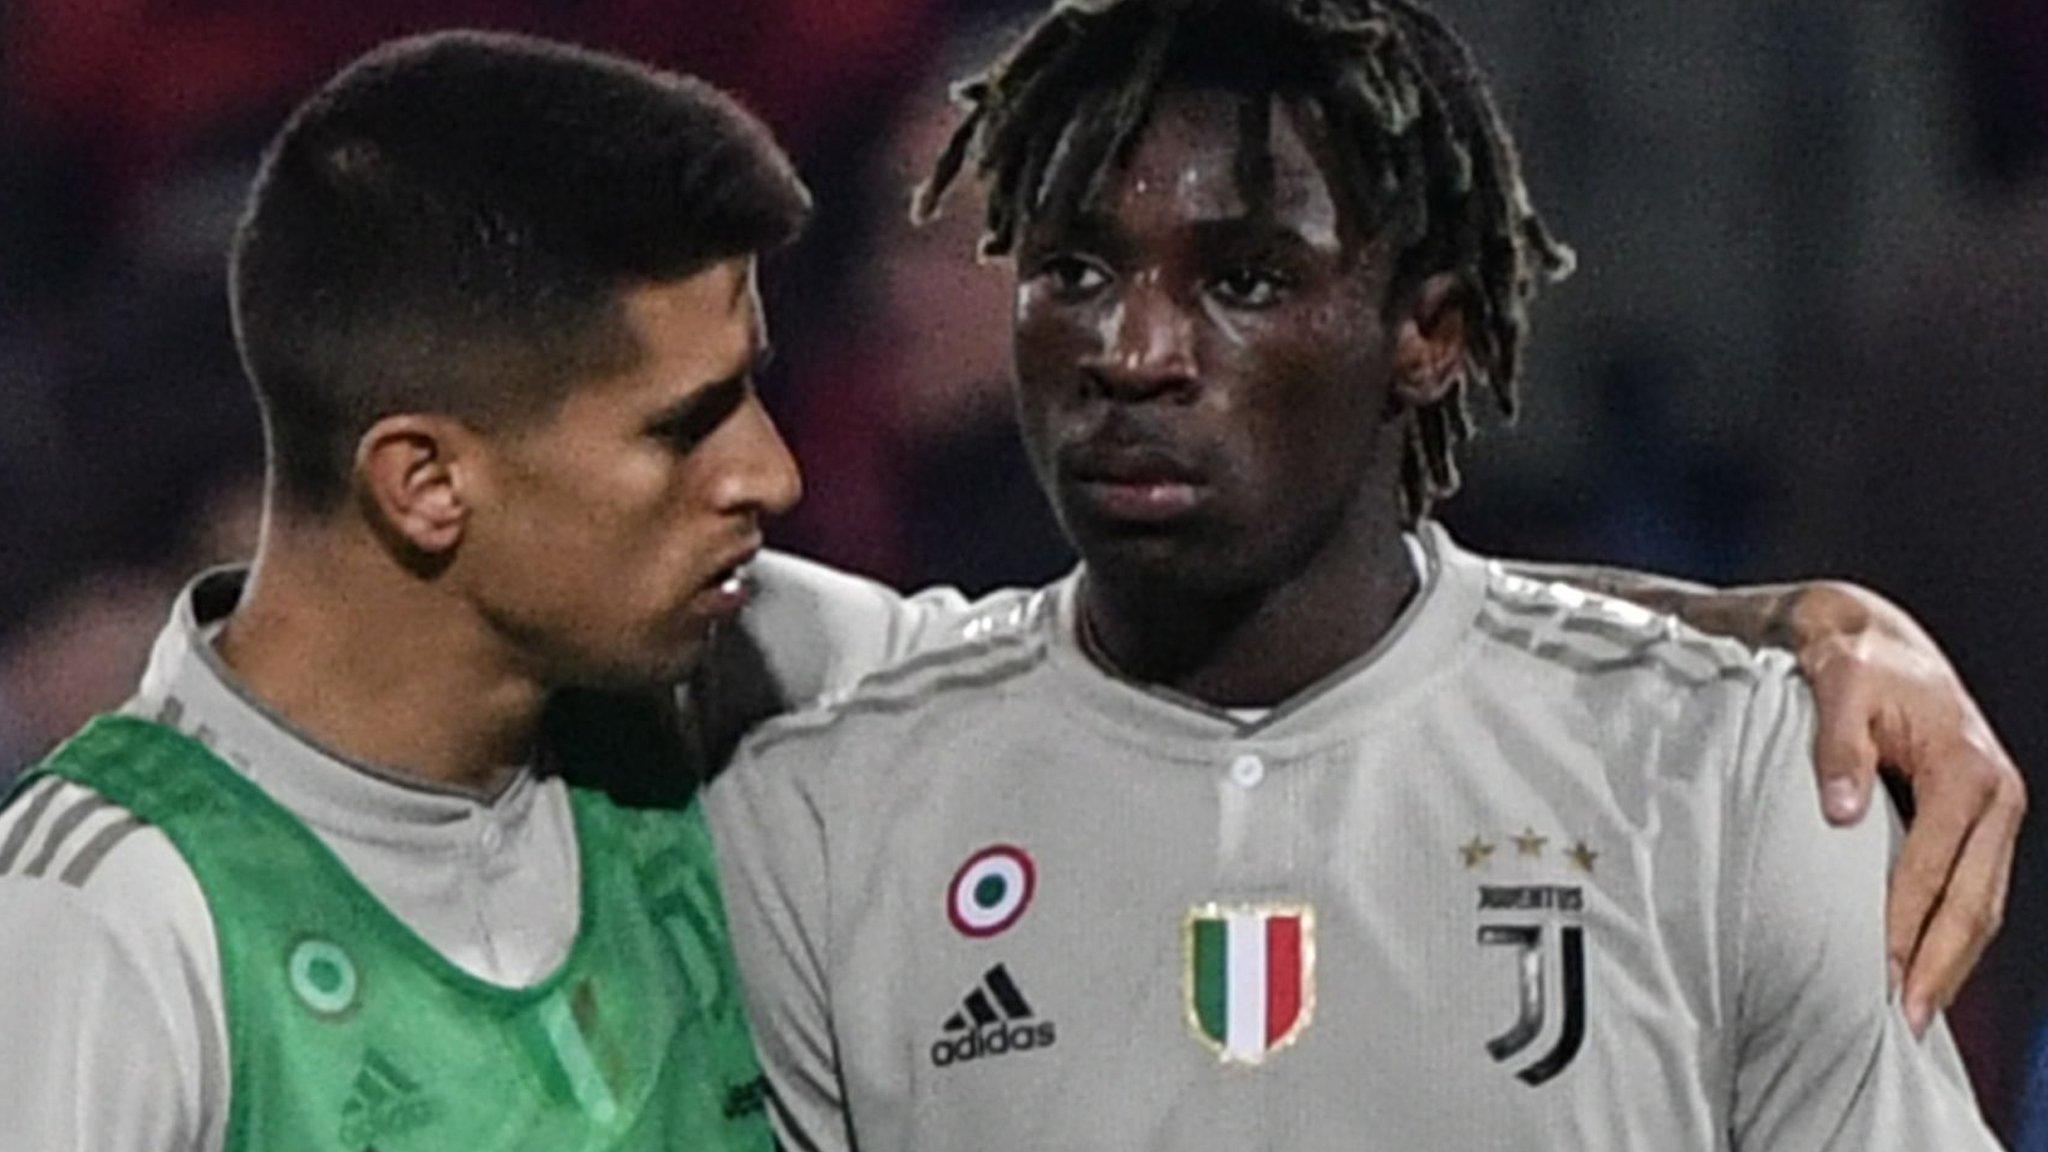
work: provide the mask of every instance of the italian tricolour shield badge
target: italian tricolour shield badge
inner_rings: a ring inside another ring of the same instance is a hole
[[[1311,1021],[1314,1004],[1314,911],[1306,905],[1229,906],[1210,904],[1191,909],[1185,927],[1187,1018],[1196,1035],[1226,1063],[1257,1064],[1294,1041]]]

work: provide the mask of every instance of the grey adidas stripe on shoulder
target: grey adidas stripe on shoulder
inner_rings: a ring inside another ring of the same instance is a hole
[[[47,777],[32,786],[0,815],[0,825],[6,825],[6,835],[0,842],[0,875],[4,875],[12,868],[59,792],[66,787],[65,781],[55,777]]]
[[[146,825],[137,817],[130,812],[100,830],[85,844],[66,866],[60,876],[60,881],[75,888],[82,887],[117,846]]]
[[[112,802],[96,792],[86,791],[86,794],[71,801],[51,822],[40,852],[22,873],[28,877],[40,877],[46,872],[67,839],[89,818],[97,812],[112,806]]]
[[[146,825],[137,816],[124,812],[86,836],[79,831],[96,816],[117,808],[113,803],[95,791],[54,777],[36,783],[0,820],[0,875],[33,879],[48,876],[68,846],[80,845],[55,875],[59,881],[73,887],[83,887],[117,847]]]
[[[1605,598],[1589,598],[1585,604],[1568,602],[1545,585],[1516,584],[1505,590],[1498,581],[1490,584],[1485,605],[1475,622],[1479,631],[1493,639],[1584,675],[1644,669],[1686,686],[1696,687],[1722,680],[1754,682],[1760,674],[1745,648],[1696,633],[1674,618],[1627,605],[1627,610],[1643,613],[1640,621],[1610,615],[1619,607]]]
[[[756,730],[751,749],[756,753],[796,738],[823,733],[850,716],[891,714],[910,710],[927,702],[933,694],[958,689],[984,688],[1027,672],[1042,662],[1049,648],[1044,637],[1030,634],[1000,636],[993,639],[925,653],[867,679],[842,697],[824,702],[809,711],[778,718]]]

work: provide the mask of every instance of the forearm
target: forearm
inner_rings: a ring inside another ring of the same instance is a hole
[[[1914,817],[1889,897],[1887,934],[1894,981],[1903,978],[1907,1011],[1916,1031],[1953,998],[1994,933],[2004,910],[2016,837],[2028,805],[2025,781],[1940,646],[1907,611],[1875,592],[1840,580],[1722,589],[1632,571],[1594,566],[1511,564],[1509,570],[1527,578],[1565,583],[1672,614],[1699,630],[1793,653],[1819,704],[1821,726],[1813,749],[1828,819],[1839,826],[1854,825],[1867,810],[1880,765],[1911,784],[1910,803],[1899,801]]]

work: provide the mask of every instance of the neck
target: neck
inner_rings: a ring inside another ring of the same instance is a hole
[[[1108,579],[1091,570],[1082,591],[1082,622],[1101,659],[1127,678],[1171,689],[1217,707],[1270,707],[1283,702],[1366,653],[1386,635],[1419,585],[1399,530],[1382,530],[1338,539],[1293,577],[1263,588],[1219,594],[1162,587],[1157,581]]]
[[[385,767],[428,783],[485,796],[495,795],[531,757],[546,690],[533,676],[522,673],[510,653],[476,614],[444,588],[401,567],[363,529],[351,524],[283,528],[269,517],[250,582],[218,642],[219,653],[250,693],[319,745],[343,757]]]

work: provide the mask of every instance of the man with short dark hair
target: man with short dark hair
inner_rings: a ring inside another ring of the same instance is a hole
[[[232,291],[238,341],[263,409],[270,461],[264,531],[253,571],[204,574],[180,598],[133,701],[80,733],[24,782],[0,818],[0,1147],[44,1152],[236,1152],[292,1148],[631,1150],[770,1148],[758,1071],[740,1011],[705,832],[698,811],[635,811],[535,772],[542,705],[563,686],[649,686],[685,675],[711,631],[745,602],[735,574],[760,546],[762,522],[796,502],[800,477],[751,384],[767,348],[755,259],[794,238],[809,215],[808,194],[763,126],[704,83],[549,42],[465,31],[390,43],[348,67],[298,109],[267,152],[234,245]]]
[[[813,709],[758,730],[707,799],[751,1011],[787,1145],[805,1148],[1971,1149],[1992,1147],[1944,1026],[1922,1044],[1887,995],[1884,883],[1892,829],[1882,816],[1828,837],[1814,780],[1815,703],[1787,656],[1708,637],[1670,617],[1473,557],[1428,517],[1454,489],[1475,401],[1513,410],[1530,299],[1572,263],[1532,209],[1513,147],[1468,51],[1440,21],[1408,0],[1067,0],[960,90],[969,114],[937,166],[924,209],[969,165],[988,182],[986,251],[1014,259],[1018,413],[1029,455],[1083,566],[1051,588],[995,595],[903,660]]]

